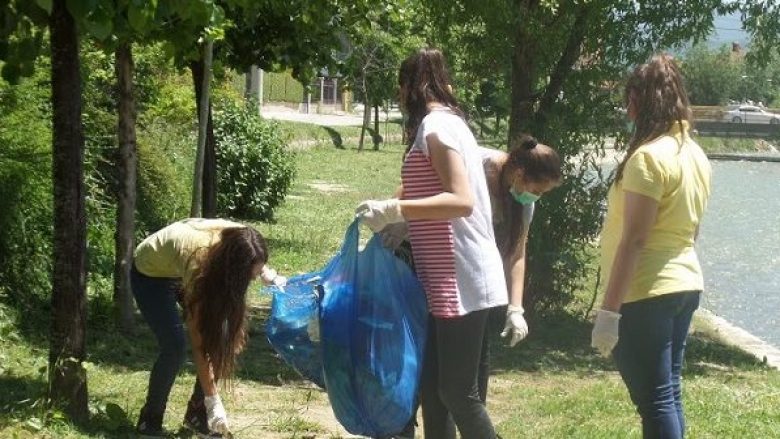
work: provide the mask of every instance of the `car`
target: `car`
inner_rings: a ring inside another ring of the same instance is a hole
[[[741,105],[738,107],[724,112],[723,120],[727,122],[738,123],[765,124],[769,123],[775,125],[780,124],[780,114],[772,113],[760,107],[752,105]]]

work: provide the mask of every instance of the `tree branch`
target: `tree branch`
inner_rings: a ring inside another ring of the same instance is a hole
[[[588,16],[590,11],[587,4],[582,4],[577,12],[566,46],[553,71],[550,77],[550,81],[547,86],[541,99],[535,117],[536,126],[540,127],[546,122],[548,114],[551,108],[561,91],[566,78],[581,55],[581,47],[586,35]]]

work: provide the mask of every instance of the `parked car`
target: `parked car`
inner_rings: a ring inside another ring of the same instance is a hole
[[[738,107],[724,112],[723,120],[727,122],[737,123],[774,124],[780,124],[780,114],[772,113],[760,107],[751,105],[741,105]]]

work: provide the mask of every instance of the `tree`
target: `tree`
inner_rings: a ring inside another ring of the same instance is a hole
[[[365,133],[369,128],[372,107],[375,113],[375,124],[373,136],[374,150],[378,149],[381,138],[378,131],[378,107],[395,96],[397,89],[397,71],[404,56],[416,46],[420,45],[421,39],[413,37],[410,29],[412,9],[407,6],[407,2],[388,2],[373,9],[362,19],[349,28],[345,35],[349,43],[343,69],[346,74],[346,79],[357,91],[356,97],[364,102],[364,114],[358,150],[363,150]]]
[[[66,0],[53,0],[49,26],[52,57],[53,158],[54,216],[54,264],[52,300],[52,330],[50,343],[49,366],[50,396],[52,401],[65,403],[67,412],[72,419],[83,422],[88,419],[87,401],[88,396],[86,371],[82,364],[86,355],[86,293],[85,289],[86,223],[83,183],[84,142],[81,120],[81,88],[78,33],[75,20],[66,7]]]
[[[683,58],[681,65],[690,99],[693,105],[723,105],[728,103],[736,94],[741,92],[741,77],[743,60],[733,56],[729,49],[725,47],[718,50],[709,50],[705,45],[693,47]]]

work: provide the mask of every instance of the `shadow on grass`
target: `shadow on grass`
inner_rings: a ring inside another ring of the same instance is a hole
[[[0,429],[13,422],[11,418],[23,419],[27,419],[39,416],[45,403],[44,398],[47,389],[47,385],[43,377],[37,378],[12,376],[4,374],[0,378],[0,412],[9,415],[0,417]]]
[[[552,372],[563,371],[616,370],[613,359],[604,359],[590,347],[592,323],[577,316],[562,312],[543,316],[529,322],[530,332],[528,337],[514,348],[508,348],[506,341],[498,336],[502,328],[493,323],[491,329],[491,360],[493,370],[500,371]],[[753,370],[765,367],[762,363],[750,355],[734,347],[727,345],[700,332],[696,332],[689,337],[686,355],[686,363],[683,373],[687,376],[705,375],[726,370]]]
[[[150,371],[158,353],[155,337],[139,313],[135,314],[135,328],[132,334],[123,334],[114,323],[110,299],[94,298],[90,305],[87,332],[87,361],[98,365],[112,367],[119,373],[126,371]],[[290,381],[302,380],[298,374],[278,357],[265,336],[265,321],[269,310],[253,308],[250,312],[248,320],[250,339],[245,350],[239,357],[239,368],[235,377],[273,385],[282,385]],[[44,351],[48,351],[49,317],[49,303],[39,299],[32,302],[28,300],[25,304],[16,310],[17,317],[13,319],[16,334],[33,347]],[[10,391],[6,389],[8,383],[0,382],[0,409],[7,403],[6,398],[13,395],[8,401],[16,401],[30,398],[15,396],[19,391]],[[43,387],[36,392],[26,391],[37,399],[45,391]],[[31,315],[47,317],[31,319],[22,317]],[[20,385],[15,385],[11,390],[20,388]],[[191,366],[184,366],[190,368],[189,372],[194,373]],[[187,357],[191,364],[191,354]]]
[[[1,376],[0,381],[0,408],[5,416],[0,417],[0,429],[15,425],[21,430],[27,430],[33,435],[44,427],[49,431],[58,431],[57,427],[74,428],[82,433],[103,437],[134,437],[134,425],[125,411],[115,404],[104,404],[99,401],[90,400],[90,420],[85,424],[72,423],[60,412],[49,407],[46,400],[47,384],[42,377],[37,378],[29,377]],[[47,434],[43,437],[52,437]]]
[[[321,127],[328,133],[332,141],[334,146],[338,149],[344,149],[344,145],[342,136],[339,132],[332,128],[327,126]]]
[[[297,372],[286,364],[276,353],[266,337],[265,326],[270,310],[264,307],[254,307],[250,310],[248,319],[249,333],[249,340],[245,349],[239,358],[239,367],[236,373],[236,378],[258,382],[263,384],[281,386],[293,381],[304,381]]]

